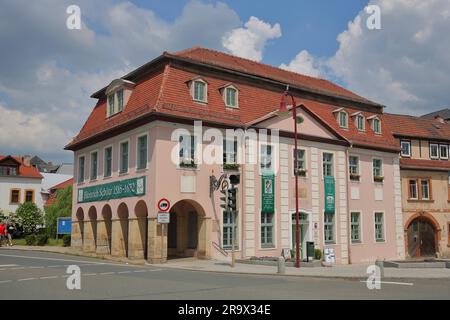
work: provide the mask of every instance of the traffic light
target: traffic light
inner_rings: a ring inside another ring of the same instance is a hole
[[[237,188],[233,188],[233,187],[229,189],[228,188],[227,197],[227,205],[229,209],[232,213],[234,213],[236,212],[237,202]]]
[[[223,211],[227,211],[229,210],[228,205],[228,189],[227,189],[219,191],[224,195],[220,197],[221,202],[220,207],[221,207],[225,210]]]

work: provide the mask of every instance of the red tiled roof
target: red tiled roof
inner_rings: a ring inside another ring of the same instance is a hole
[[[60,189],[63,189],[71,185],[73,185],[75,179],[71,178],[54,186],[50,188],[50,195],[45,204],[45,206],[48,206],[54,204],[56,201],[56,191]]]
[[[106,117],[106,97],[100,99],[80,132],[66,148],[69,148],[109,129],[116,127],[141,116],[152,114],[159,114],[180,117],[233,126],[244,127],[278,109],[281,93],[239,81],[231,82],[229,78],[221,80],[219,76],[212,77],[200,75],[208,84],[207,104],[194,102],[188,89],[187,83],[200,74],[166,64],[164,68],[138,81],[127,104],[122,112],[108,119]],[[335,85],[330,82],[297,74],[259,63],[206,49],[195,48],[174,54],[181,57],[198,60],[204,63],[219,65],[265,76],[279,77],[281,81],[288,83],[292,82],[307,83],[311,86],[317,86],[324,90],[332,91],[336,94],[347,95],[354,98],[358,97],[347,90]],[[382,120],[382,135],[375,135],[367,123],[366,132],[361,133],[350,123],[348,130],[341,129],[332,113],[337,107],[332,105],[296,98],[298,104],[302,103],[337,132],[352,143],[362,146],[383,148],[398,151],[398,146],[387,127]],[[220,90],[225,85],[231,83],[239,88],[239,109],[226,108]],[[377,114],[383,119],[383,114],[361,111],[367,117]],[[344,108],[350,114],[361,110],[354,108]]]
[[[435,119],[430,119],[406,115],[402,115],[385,113],[384,116],[389,125],[392,129],[392,131],[395,135],[400,136],[427,138],[445,140],[450,140],[450,123],[442,123]]]
[[[450,161],[442,160],[433,160],[419,159],[401,158],[400,161],[400,167],[403,169],[415,169],[422,170],[426,169],[442,171],[450,171]]]
[[[308,76],[278,68],[273,66],[242,58],[225,53],[200,47],[194,47],[179,52],[171,53],[171,55],[197,61],[204,63],[251,74],[271,79],[295,86],[302,87],[322,92],[326,94],[331,94],[346,98],[355,99],[367,103],[374,103],[350,91],[327,80]]]
[[[12,158],[13,159],[18,163],[19,163],[19,171],[17,176],[20,177],[33,178],[37,178],[42,179],[43,177],[38,170],[38,169],[30,165],[31,166],[27,166],[23,163],[23,159],[22,157],[14,156],[6,156],[0,155],[0,162],[8,158]]]

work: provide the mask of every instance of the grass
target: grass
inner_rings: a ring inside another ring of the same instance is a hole
[[[50,238],[48,244],[45,246],[63,246],[63,240],[61,239],[56,240],[55,238]],[[16,245],[26,245],[25,239],[24,238],[20,238],[18,239],[13,239],[13,244]]]

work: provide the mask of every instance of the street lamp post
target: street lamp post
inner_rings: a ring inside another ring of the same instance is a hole
[[[297,107],[293,95],[289,91],[289,87],[287,87],[282,96],[279,109],[279,113],[288,113],[289,111],[286,104],[285,99],[288,95],[292,101],[292,105],[294,124],[294,136],[295,144],[294,159],[296,170],[294,171],[295,177],[295,193],[296,215],[296,267],[299,268],[300,266],[300,260],[299,227],[299,215],[298,192],[298,148],[297,125]]]

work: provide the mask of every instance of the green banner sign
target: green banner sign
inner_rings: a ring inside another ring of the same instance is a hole
[[[268,175],[264,176],[263,174],[262,179],[262,207],[261,211],[265,213],[271,213],[275,211],[274,197],[275,181],[274,175]]]
[[[146,190],[146,176],[124,180],[93,186],[78,189],[78,203],[84,203],[98,201],[103,201],[113,199],[123,198],[144,195]]]
[[[334,214],[335,212],[335,182],[334,177],[330,176],[325,176],[324,179],[324,185],[325,205],[325,213],[330,214]]]

